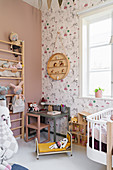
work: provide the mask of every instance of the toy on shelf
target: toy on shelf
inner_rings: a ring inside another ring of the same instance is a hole
[[[64,66],[64,65],[63,61],[59,61],[59,66]]]
[[[9,68],[9,66],[10,66],[8,62],[6,62],[2,64],[2,67],[5,68]]]
[[[34,103],[30,102],[28,104],[28,111],[31,112],[33,111],[33,104]]]
[[[44,99],[44,97],[42,97],[41,102],[40,104],[43,105],[45,105],[47,101],[48,100]]]
[[[10,86],[14,88],[14,94],[15,94],[12,100],[13,113],[22,112],[24,111],[24,104],[25,100],[23,94],[21,94],[22,92],[22,88],[23,82],[22,80],[19,84],[18,86],[17,84],[17,86],[11,83],[10,82]]]
[[[48,109],[45,109],[45,106],[47,101],[43,96],[40,102],[40,105],[43,107],[39,110],[42,111],[46,111]]]
[[[71,119],[71,121],[77,123],[78,122],[78,118],[76,116],[72,116]]]
[[[38,106],[35,101],[33,104],[33,111],[34,111],[38,112],[39,110]]]
[[[57,63],[56,62],[52,65],[55,67],[57,67]]]
[[[17,66],[16,68],[15,64],[11,65],[9,67],[13,73],[17,72]]]
[[[10,41],[14,43],[14,45],[11,45],[10,49],[14,51],[14,52],[18,52],[21,53],[21,46],[20,48],[19,44],[20,46],[22,41],[20,40],[18,40],[18,34],[16,33],[12,33],[14,32],[10,33],[9,38]],[[14,53],[15,57],[19,57],[17,56],[19,55],[15,54]]]
[[[19,62],[16,66],[17,69],[22,69],[22,64]]]
[[[9,87],[8,86],[6,87],[4,86],[0,86],[0,100],[6,100],[6,96],[8,93]]]
[[[69,129],[73,136],[75,136],[75,142],[73,139],[73,143],[75,143],[82,146],[86,146],[87,140],[87,123],[86,119],[87,121],[87,116],[91,114],[86,112],[80,112],[82,113],[78,113],[78,117],[75,116],[71,117],[71,121],[69,123]]]
[[[52,106],[50,104],[48,107],[48,112],[52,112],[53,110]]]

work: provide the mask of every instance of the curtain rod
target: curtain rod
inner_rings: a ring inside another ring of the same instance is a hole
[[[110,6],[111,5],[113,5],[113,0],[109,2],[103,2],[102,4],[95,6],[91,8],[86,9],[78,12],[77,13],[78,16],[89,13],[90,12],[92,12],[96,10],[97,9],[99,9]]]

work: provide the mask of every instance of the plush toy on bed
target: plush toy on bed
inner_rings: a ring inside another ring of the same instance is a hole
[[[11,166],[5,161],[9,159],[17,152],[18,148],[18,145],[16,140],[13,135],[12,131],[10,129],[11,125],[10,120],[9,111],[7,107],[1,106],[0,107],[0,170],[11,170]]]
[[[15,94],[12,100],[13,113],[22,112],[24,111],[24,104],[25,100],[23,94],[21,94],[22,92],[22,87],[21,86],[23,85],[23,81],[18,84],[20,85],[17,85],[17,86],[11,83],[10,82],[10,86],[14,88],[14,94]]]
[[[0,100],[6,100],[6,96],[8,92],[9,88],[7,85],[7,87],[3,86],[0,86]]]
[[[67,144],[68,143],[68,139],[66,138],[63,139],[57,142],[49,147],[51,149],[55,149],[60,148],[60,149],[64,148]]]

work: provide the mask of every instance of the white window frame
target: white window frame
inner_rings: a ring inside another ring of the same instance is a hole
[[[79,50],[80,58],[80,65],[79,69],[80,77],[79,81],[80,85],[79,97],[88,97],[88,98],[92,96],[84,96],[83,91],[83,68],[82,70],[83,66],[83,41],[82,43],[83,37],[82,38],[83,34],[83,28],[82,30],[83,22],[83,18],[84,18],[88,16],[96,14],[98,11],[98,13],[104,11],[113,9],[113,4],[110,4],[110,5],[102,7],[101,9],[96,8],[92,10],[89,9],[88,12],[86,9],[86,13],[84,10],[82,13],[82,11],[78,13],[79,19],[79,25],[80,29],[79,36],[79,45],[80,49],[79,47],[80,51]],[[111,89],[112,87],[111,93],[111,97],[113,97],[113,58],[112,56],[111,59],[111,76],[112,74],[111,79]],[[111,55],[113,56],[113,45],[111,45]],[[113,26],[113,12],[112,14],[112,28]],[[113,27],[112,29],[112,36],[113,34]],[[86,87],[87,91],[89,88]],[[87,54],[88,52],[90,50],[87,50]],[[88,95],[88,92],[87,93]]]

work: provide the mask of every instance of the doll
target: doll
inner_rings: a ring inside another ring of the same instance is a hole
[[[33,111],[33,104],[32,103],[28,103],[28,111],[31,112]]]
[[[38,112],[39,110],[38,106],[35,101],[33,104],[33,111],[34,111]]]
[[[69,139],[65,138],[57,142],[49,147],[51,149],[55,149],[60,148],[60,149],[64,148],[67,144],[68,140]]]

